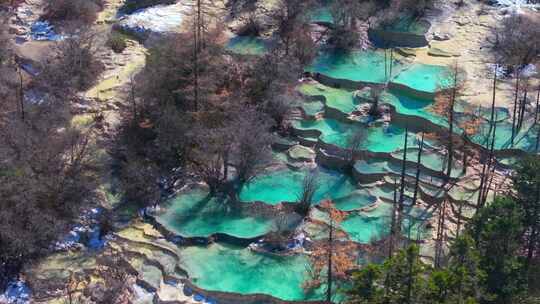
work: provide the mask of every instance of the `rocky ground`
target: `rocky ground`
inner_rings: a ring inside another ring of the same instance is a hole
[[[416,60],[422,63],[453,66],[457,61],[458,67],[466,72],[466,86],[463,93],[463,98],[470,103],[489,107],[492,101],[493,69],[494,55],[491,50],[492,34],[497,31],[497,26],[500,22],[514,7],[495,7],[483,4],[477,1],[468,1],[465,6],[458,8],[450,2],[442,5],[443,13],[433,18],[430,33],[431,37],[430,46],[416,51]],[[511,79],[504,79],[498,83],[497,92],[497,106],[508,107],[513,103],[514,88]]]

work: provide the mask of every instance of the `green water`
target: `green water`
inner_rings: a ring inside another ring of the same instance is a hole
[[[401,149],[404,143],[404,129],[395,125],[391,125],[388,127],[373,126],[366,129],[366,126],[359,123],[345,123],[337,120],[326,118],[327,119],[294,121],[292,126],[300,130],[318,130],[321,134],[320,139],[326,143],[335,145],[344,148],[348,148],[352,138],[356,133],[361,132],[367,133],[365,139],[361,144],[361,149],[368,150],[374,152],[392,152]],[[409,134],[410,143],[416,142],[414,134]]]
[[[299,86],[298,89],[299,92],[307,96],[324,96],[326,106],[334,108],[342,112],[343,113],[348,114],[356,110],[359,103],[355,100],[353,96],[353,92],[341,89],[338,89],[323,85],[319,83],[306,83]]]
[[[377,198],[369,193],[366,189],[360,189],[362,190],[357,190],[353,192],[346,196],[339,198],[333,200],[335,207],[340,210],[345,211],[350,211],[362,208],[370,205],[374,203]]]
[[[393,204],[387,203],[378,203],[374,208],[366,211],[355,211],[349,214],[340,225],[340,228],[347,233],[350,239],[355,242],[365,244],[379,240],[389,234],[391,209]],[[419,227],[420,219],[425,219],[429,217],[429,214],[418,208],[405,207],[403,226],[402,231],[404,235],[408,235],[410,227],[412,237],[420,234],[423,238],[425,229]],[[328,232],[323,226],[311,224],[308,228],[308,230],[314,239],[325,238]],[[314,219],[328,223],[328,215],[320,210],[315,210],[310,214]]]
[[[390,209],[388,207],[387,213],[382,217],[371,217],[356,213],[350,216],[341,223],[341,227],[349,236],[353,241],[361,243],[370,243],[371,241],[375,241],[383,237],[388,234],[389,228]]]
[[[261,55],[267,52],[268,48],[268,42],[258,37],[248,36],[235,36],[229,40],[228,44],[227,44],[226,48],[235,53],[243,55]]]
[[[307,114],[313,116],[324,111],[324,106],[335,109],[345,114],[349,114],[356,110],[360,102],[354,98],[354,92],[343,89],[334,88],[318,83],[311,82],[298,85],[298,91],[307,96],[318,97],[323,96],[324,104],[318,101],[304,102],[302,105]],[[381,101],[394,107],[397,113],[412,117],[420,117],[440,126],[448,128],[448,120],[432,111],[433,100],[413,97],[397,90],[384,91],[381,96]],[[321,138],[324,142],[334,144],[341,147],[347,147],[348,141],[354,133],[364,128],[355,124],[348,124],[330,119],[322,119],[324,120],[295,122],[293,124],[296,128],[304,130],[309,129],[319,130],[323,133]],[[458,126],[463,122],[470,121],[473,115],[489,119],[491,110],[484,107],[474,107],[462,100],[458,100],[455,105],[456,121],[454,129],[458,135],[463,131]],[[499,122],[497,127],[496,146],[497,150],[510,148],[511,126],[508,110],[503,108],[496,108],[496,117]],[[533,151],[536,143],[536,129],[532,130],[530,122],[525,124],[520,133],[516,136],[515,147],[527,151]],[[388,133],[374,131],[370,129],[371,135],[368,140],[372,142],[363,145],[371,151],[384,152],[393,152],[392,148],[377,148],[378,136],[383,136],[387,138]],[[485,143],[485,135],[490,127],[486,120],[482,125],[477,135],[472,137],[473,141],[480,144]],[[387,146],[401,146],[399,142],[390,141]]]
[[[450,82],[450,73],[448,68],[444,66],[420,64],[414,64],[398,73],[391,82],[403,85],[418,91],[433,93],[448,86]]]
[[[385,62],[384,51],[352,51],[347,53],[339,52],[322,52],[306,70],[313,73],[319,73],[335,79],[343,79],[360,82],[381,84],[386,83],[389,78],[389,71],[385,71]],[[392,82],[403,85],[418,91],[433,93],[438,90],[447,86],[450,82],[450,73],[448,68],[444,66],[421,64],[417,63],[408,65],[394,59],[392,67]]]
[[[392,204],[382,203],[375,209],[368,213],[360,212],[356,212],[350,215],[341,223],[341,227],[349,236],[354,241],[360,243],[369,243],[380,239],[388,235],[390,228],[390,217],[392,208]],[[424,228],[420,227],[420,219],[426,219],[430,216],[422,210],[417,208],[406,207],[402,230],[403,235],[408,235],[410,230],[410,236],[416,238],[417,234],[421,237],[426,236]]]
[[[327,143],[336,145],[340,147],[348,147],[351,138],[358,132],[362,132],[362,127],[360,124],[346,123],[333,119],[325,118],[326,119],[294,121],[293,126],[300,130],[318,130],[321,134],[320,139]]]
[[[421,158],[421,164],[425,167],[434,171],[441,171],[446,170],[447,162],[445,155],[431,151],[423,150]],[[417,159],[419,150],[420,149],[414,148],[407,150],[407,161],[417,163]],[[458,163],[458,159],[454,159],[452,165],[452,170],[451,177],[457,177],[461,174],[462,166]],[[393,152],[391,156],[398,160],[402,160],[403,156],[403,151]]]
[[[393,22],[383,28],[384,30],[393,32],[410,33],[420,35],[424,35],[429,30],[430,26],[429,22],[415,20],[412,16],[406,16],[399,18]]]
[[[497,123],[496,127],[495,144],[495,149],[499,150],[512,148],[519,149],[529,152],[535,152],[536,140],[538,133],[538,126],[534,125],[532,121],[525,121],[520,131],[515,136],[513,147],[511,142],[512,132],[512,123],[510,119],[502,122]],[[489,147],[487,139],[489,131],[489,124],[485,122],[479,129],[476,135],[472,137],[473,141],[486,147]]]
[[[396,112],[403,115],[420,117],[430,121],[440,126],[447,127],[448,125],[447,121],[441,116],[436,114],[431,111],[433,100],[427,99],[421,99],[412,97],[405,94],[400,93],[394,90],[390,92],[385,92],[382,96],[382,101],[391,105],[396,109]]]
[[[311,22],[316,23],[320,23],[333,24],[334,20],[329,7],[328,6],[324,6],[313,10],[310,14],[310,18]]]
[[[384,52],[378,51],[352,51],[347,53],[339,52],[324,52],[317,57],[313,63],[306,70],[313,73],[319,73],[335,79],[344,79],[354,81],[370,83],[386,83]],[[401,63],[394,59],[393,69],[396,71],[401,68]]]
[[[359,160],[355,162],[354,169],[357,172],[364,175],[371,175],[375,174],[380,175],[385,175],[389,174],[400,175],[402,170],[402,167],[400,163],[396,163],[383,160],[370,159],[368,160]],[[420,176],[420,180],[430,184],[437,185],[442,185],[443,183],[442,179],[429,175],[424,172]],[[415,177],[416,173],[416,169],[415,166],[406,166],[405,174],[411,177]]]
[[[306,115],[313,116],[314,116],[324,111],[324,105],[322,102],[318,101],[305,101],[307,102],[302,103],[302,108],[306,114]]]
[[[194,189],[179,195],[170,202],[166,208],[164,213],[159,214],[156,219],[161,224],[169,230],[185,237],[206,237],[216,233],[223,233],[237,237],[248,238],[259,236],[271,231],[274,222],[271,219],[249,215],[243,215],[241,210],[231,209],[227,203],[215,198],[209,198],[207,191],[200,189]]]
[[[320,292],[310,295],[306,295],[301,286],[306,275],[307,258],[303,255],[296,255],[281,257],[256,253],[248,249],[215,243],[206,248],[200,247],[190,247],[183,249],[181,253],[183,266],[187,271],[193,283],[200,288],[216,291],[233,292],[245,294],[263,293],[285,300],[297,300],[320,299]]]
[[[297,201],[301,193],[303,180],[309,171],[305,170],[296,171],[288,169],[283,169],[274,171],[256,177],[242,188],[239,195],[240,200],[246,202],[261,201],[273,205],[283,202],[293,202]],[[345,175],[334,171],[318,168],[313,172],[316,174],[319,187],[316,192],[313,201],[318,202],[327,198],[333,199],[343,197],[356,190],[353,180]]]

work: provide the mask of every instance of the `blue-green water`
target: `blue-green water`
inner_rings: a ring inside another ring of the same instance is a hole
[[[283,257],[257,253],[248,249],[227,245],[214,243],[208,247],[189,247],[182,249],[182,264],[189,274],[192,282],[199,287],[209,290],[240,293],[241,294],[267,294],[285,300],[322,299],[322,294],[320,290],[312,294],[305,294],[302,285],[306,277],[306,271],[308,264],[308,258],[301,254]]]
[[[318,188],[314,197],[314,204],[324,199],[333,199],[346,196],[356,189],[353,180],[349,177],[338,172],[325,169],[319,168],[313,171],[304,170],[296,171],[288,169],[283,169],[275,171],[271,171],[266,174],[259,175],[242,188],[239,195],[241,201],[247,202],[260,201],[273,205],[283,202],[296,202],[299,198],[302,192],[303,179],[309,174],[315,174],[317,180]]]
[[[258,37],[248,36],[236,36],[231,38],[228,43],[226,47],[228,49],[235,53],[243,55],[262,55],[268,51],[270,42],[269,42]]]
[[[323,74],[334,79],[344,79],[354,81],[369,83],[385,83],[389,77],[389,72],[385,74],[385,60],[384,53],[380,51],[353,51],[349,52],[324,52],[319,55],[312,64],[305,69],[310,72]],[[393,66],[396,71],[401,68],[401,63],[394,59]],[[389,66],[389,57],[387,63]]]
[[[292,124],[296,129],[303,130],[315,130],[321,133],[320,138],[323,142],[335,145],[342,148],[349,148],[351,142],[354,135],[358,133],[364,133],[365,138],[359,147],[364,150],[368,150],[374,152],[392,152],[401,149],[404,143],[404,135],[405,131],[402,127],[395,125],[391,125],[387,127],[376,126],[368,127],[360,123],[345,123],[334,119],[326,118],[325,119],[296,121]],[[409,134],[410,144],[416,141],[414,134]]]
[[[164,212],[157,216],[157,221],[169,230],[185,237],[206,237],[216,233],[223,233],[238,237],[246,238],[250,238],[266,234],[271,231],[273,223],[272,219],[250,215],[244,215],[239,210],[231,209],[230,205],[226,201],[222,201],[214,197],[209,197],[208,192],[202,189],[195,189],[186,191],[169,202]]]

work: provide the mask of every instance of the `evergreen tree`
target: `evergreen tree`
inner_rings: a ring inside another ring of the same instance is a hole
[[[523,272],[523,261],[517,254],[520,247],[520,241],[523,230],[522,220],[523,216],[522,210],[514,199],[507,197],[498,197],[493,202],[482,209],[475,215],[469,224],[469,230],[473,237],[480,256],[480,266],[485,272],[485,277],[483,283],[486,290],[486,294],[482,295],[482,300],[492,303],[502,304],[512,303],[512,299],[522,291],[524,287]]]

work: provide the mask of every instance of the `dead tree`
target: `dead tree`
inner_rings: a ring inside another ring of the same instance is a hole
[[[398,206],[397,215],[396,230],[398,234],[401,233],[401,227],[403,218],[405,194],[406,172],[407,153],[408,145],[408,129],[406,126],[405,130],[404,147],[402,162],[401,178],[400,187],[400,192]]]
[[[415,180],[414,195],[413,193],[412,206],[416,205],[418,195],[420,179],[421,169],[421,163],[422,155],[424,144],[424,132],[422,132],[421,140],[417,157],[416,171]]]

